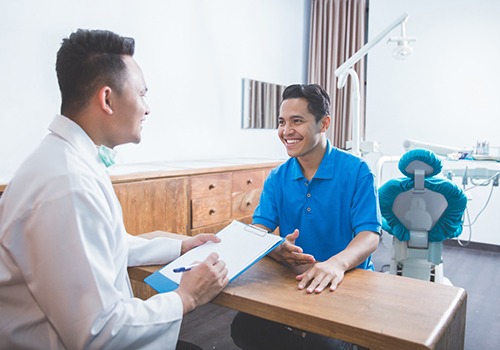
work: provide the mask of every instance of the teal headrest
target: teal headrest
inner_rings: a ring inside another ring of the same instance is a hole
[[[431,177],[436,175],[440,173],[442,168],[442,164],[440,159],[436,156],[434,152],[426,149],[413,149],[404,154],[400,159],[398,167],[401,172],[406,176],[412,178],[414,169],[419,162],[427,165],[425,168],[425,177]]]

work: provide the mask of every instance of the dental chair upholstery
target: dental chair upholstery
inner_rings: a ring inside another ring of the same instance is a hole
[[[398,168],[406,177],[387,181],[379,190],[379,198],[382,216],[383,229],[393,236],[393,255],[390,267],[390,273],[440,283],[451,283],[443,276],[442,241],[459,236],[462,231],[463,214],[468,200],[460,187],[448,179],[433,177],[441,172],[442,166],[440,159],[431,151],[424,149],[413,149],[404,154],[399,161]]]

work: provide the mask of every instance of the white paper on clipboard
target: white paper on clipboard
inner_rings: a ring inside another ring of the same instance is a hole
[[[150,276],[144,280],[155,289],[160,292],[170,291],[176,288],[180,282],[182,274],[173,272],[174,269],[205,260],[211,252],[215,252],[219,255],[219,259],[224,261],[228,270],[228,277],[231,282],[252,265],[276,247],[283,241],[282,237],[268,233],[260,228],[237,221],[233,222],[216,234],[222,240],[218,243],[208,242],[189,251]]]

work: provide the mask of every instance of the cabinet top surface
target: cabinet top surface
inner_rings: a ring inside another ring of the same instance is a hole
[[[116,164],[108,169],[112,181],[115,183],[167,177],[172,177],[203,174],[230,171],[246,170],[269,167],[273,167],[283,163],[286,159],[246,158],[230,158],[226,159],[200,160],[176,161],[162,161],[142,163],[124,164]],[[1,178],[0,181],[0,193],[4,191],[8,183],[8,179]]]

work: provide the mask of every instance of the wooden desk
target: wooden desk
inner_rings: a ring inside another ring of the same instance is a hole
[[[292,271],[269,258],[264,258],[232,282],[214,299],[213,303],[282,323],[298,328],[355,343],[373,349],[464,349],[464,344],[467,295],[464,289],[387,274],[356,269],[347,273],[343,281],[335,292],[324,291],[320,294],[309,295],[304,291],[298,290],[295,275]],[[154,294],[154,290],[142,282],[144,278],[160,267],[149,266],[128,269],[138,297],[147,298]]]

